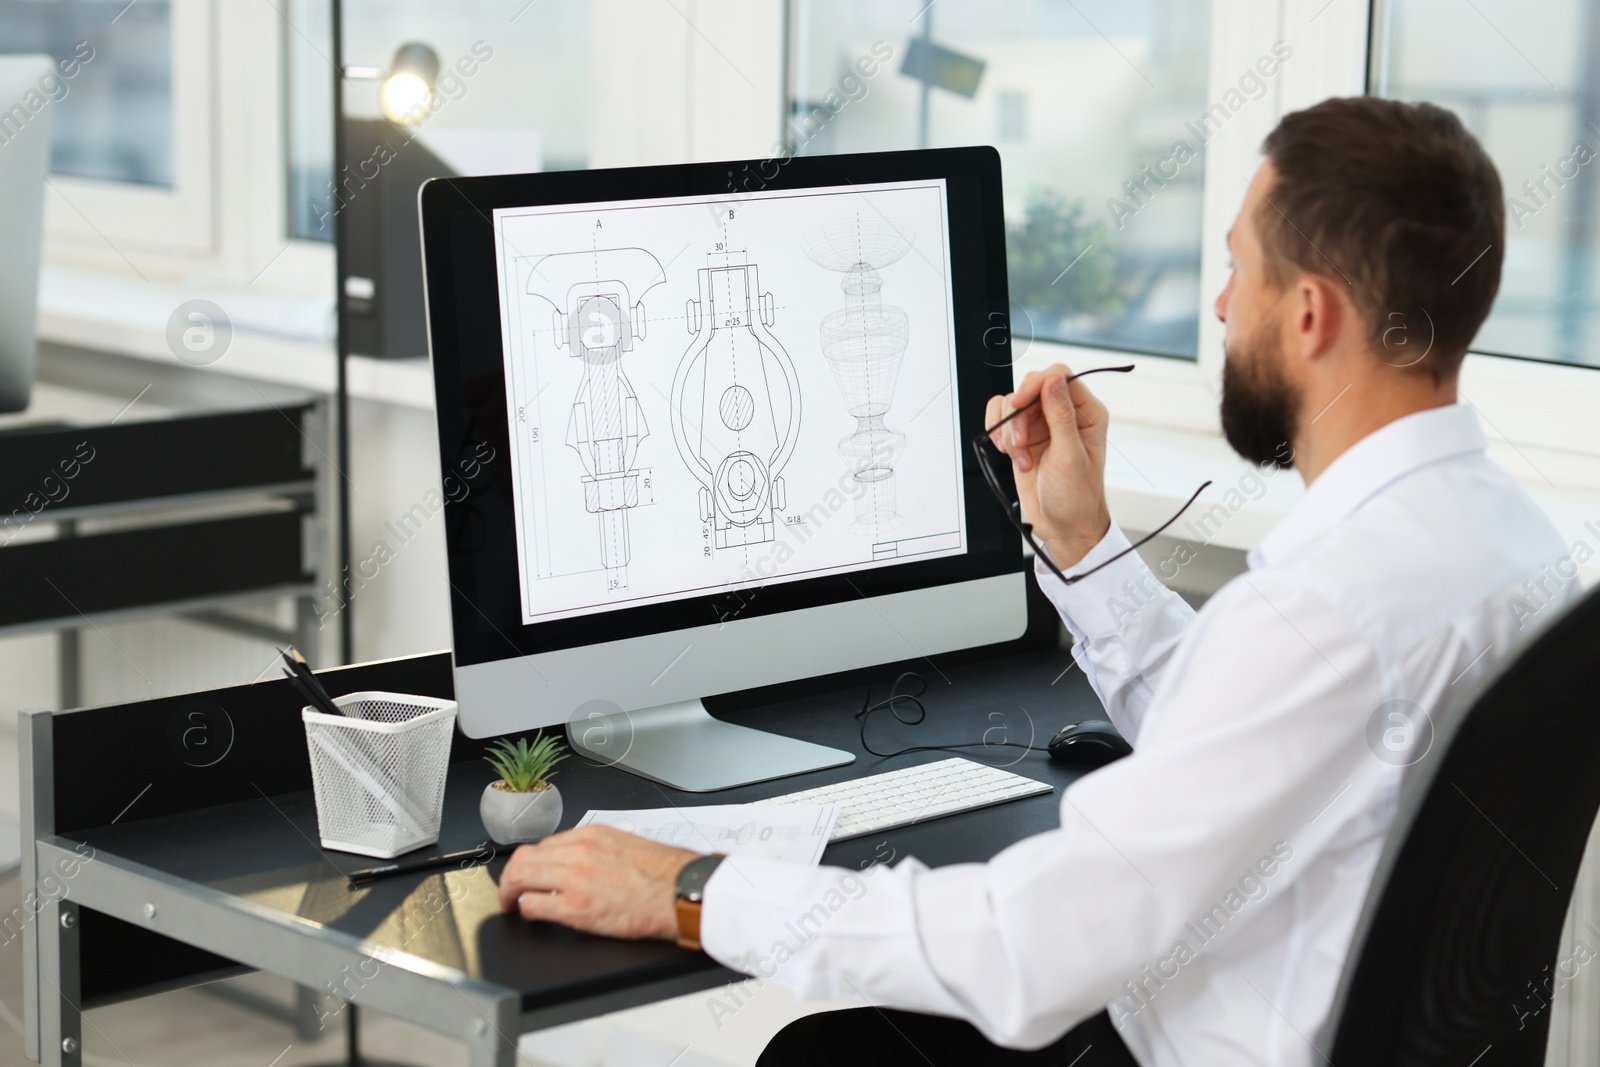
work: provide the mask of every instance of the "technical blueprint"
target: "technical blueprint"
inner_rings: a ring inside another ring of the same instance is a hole
[[[523,619],[530,623],[965,552],[966,542],[944,182],[925,181],[695,197],[497,209],[493,211]]]

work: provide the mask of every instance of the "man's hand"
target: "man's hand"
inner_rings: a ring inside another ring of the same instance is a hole
[[[991,436],[997,447],[1011,458],[1023,517],[1058,567],[1064,570],[1080,561],[1109,531],[1110,519],[1103,486],[1108,410],[1080,381],[1067,381],[1072,371],[1059,363],[1042,372],[1029,372],[1010,396],[995,396],[988,403],[985,426],[990,426],[1040,397],[1040,403],[1007,423]]]
[[[671,847],[607,826],[587,826],[553,835],[537,843],[517,848],[498,881],[502,912],[518,911],[525,919],[555,922],[598,935],[627,939],[675,939],[678,931],[675,907],[676,879],[682,868],[700,854]]]

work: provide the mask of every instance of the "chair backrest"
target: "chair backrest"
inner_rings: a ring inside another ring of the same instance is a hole
[[[1559,617],[1482,687],[1462,713],[1440,717],[1432,752],[1413,768],[1363,913],[1319,1050],[1334,1067],[1444,1067],[1543,1067],[1559,939],[1588,836],[1600,806],[1600,591],[1595,591]]]

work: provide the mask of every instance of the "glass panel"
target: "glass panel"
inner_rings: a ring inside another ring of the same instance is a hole
[[[988,0],[876,0],[794,0],[790,45],[790,140],[797,154],[993,144],[1003,156],[1014,333],[1193,358],[1197,351],[1204,140],[1197,132],[1207,108],[1211,3],[1197,0]]]
[[[285,91],[285,139],[288,201],[287,222],[290,237],[333,242],[335,229],[327,207],[332,176],[333,127],[332,122],[332,42],[331,9],[328,0],[286,0],[283,9],[287,24],[284,33]]]
[[[346,0],[343,6],[346,71],[345,100],[347,117],[379,118],[379,73],[390,67],[400,46],[415,41],[431,47],[442,69],[431,115],[407,128],[432,150],[472,171],[499,157],[518,171],[580,169],[588,165],[589,135],[590,4],[582,2],[532,3],[527,0],[456,0],[448,5],[413,0]],[[295,28],[286,35],[290,236],[332,241],[333,226],[329,212],[331,176],[331,44],[328,0],[290,0],[288,12]]]
[[[173,181],[172,18],[166,0],[0,0],[0,54],[44,53],[56,58],[59,81],[47,93],[55,102],[51,122],[52,151],[51,168],[55,174],[170,187]],[[16,101],[5,101],[0,106],[9,110]]]
[[[1499,169],[1507,196],[1507,239],[1501,288],[1494,310],[1474,344],[1475,351],[1600,366],[1596,272],[1596,195],[1600,172],[1600,7],[1598,0],[1477,0],[1463,7],[1457,0],[1386,0],[1375,11],[1372,92],[1404,100],[1428,100],[1454,110],[1482,142]]]

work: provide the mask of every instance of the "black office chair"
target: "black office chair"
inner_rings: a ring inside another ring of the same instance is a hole
[[[1558,943],[1581,860],[1600,800],[1600,593],[1595,591],[1544,629],[1522,653],[1483,686],[1464,711],[1439,723],[1432,751],[1414,768],[1366,903],[1330,1017],[1316,1045],[1333,1067],[1542,1067],[1548,1035],[1552,976],[1561,947]]]

